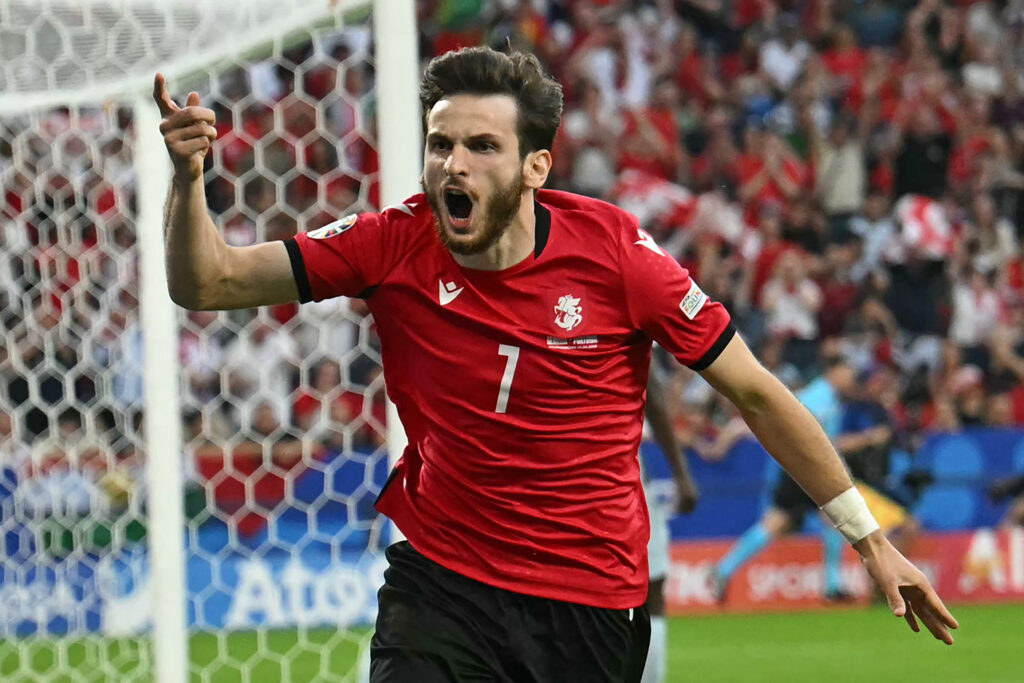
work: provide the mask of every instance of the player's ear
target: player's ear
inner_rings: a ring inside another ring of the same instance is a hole
[[[552,165],[552,159],[550,151],[542,149],[529,153],[524,160],[523,165],[523,182],[526,187],[533,189],[538,189],[544,186]]]

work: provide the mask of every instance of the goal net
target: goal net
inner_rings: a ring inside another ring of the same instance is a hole
[[[143,197],[141,168],[166,165],[166,153],[141,165],[145,117],[139,107],[159,69],[179,104],[191,89],[217,114],[218,137],[203,176],[212,217],[230,245],[286,238],[353,212],[375,210],[381,201],[378,89],[370,3],[320,0],[0,0],[0,417],[0,678],[6,681],[198,680],[202,681],[361,680],[390,530],[372,506],[388,474],[388,420],[378,344],[372,319],[358,299],[218,313],[175,311],[176,325],[169,334],[176,402],[146,399],[157,382],[144,359],[160,329],[145,322],[145,289],[163,278],[146,258],[144,214],[159,216],[160,207]],[[169,592],[154,582],[153,549],[180,544],[189,662],[161,662],[152,624]],[[155,415],[172,418],[183,444],[173,452],[181,479],[146,483],[158,447],[169,444],[152,426]],[[159,493],[184,510],[183,537],[163,537],[149,514]]]

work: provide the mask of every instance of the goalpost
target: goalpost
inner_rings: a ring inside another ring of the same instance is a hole
[[[419,189],[418,44],[412,0],[0,0],[0,409],[0,678],[7,680],[227,680],[284,680],[313,673],[321,680],[358,680],[372,621],[383,546],[393,534],[371,509],[389,466],[406,442],[392,405],[385,401],[372,321],[355,301],[197,316],[176,310],[168,296],[163,263],[162,210],[170,175],[151,94],[153,73],[161,71],[179,102],[193,88],[217,111],[220,132],[204,176],[216,224],[235,245],[279,238],[344,215],[400,201]]]

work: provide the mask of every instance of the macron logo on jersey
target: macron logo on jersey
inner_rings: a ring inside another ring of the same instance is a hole
[[[407,204],[403,203],[390,205],[381,210],[380,213],[385,213],[391,210],[397,210],[410,216],[414,215],[413,210],[419,203],[414,202]]]
[[[680,303],[679,306],[686,317],[693,320],[709,298],[701,289],[696,282],[691,280],[691,284],[689,290]]]
[[[460,287],[456,288],[456,283],[452,281],[445,283],[443,279],[439,279],[439,302],[441,306],[445,306],[452,302],[460,295],[464,288],[465,287]]]
[[[640,239],[634,242],[635,245],[638,245],[648,249],[660,256],[666,256],[665,252],[661,249],[649,233],[641,229],[637,230]]]

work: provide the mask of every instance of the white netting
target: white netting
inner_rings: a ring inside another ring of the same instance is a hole
[[[264,29],[282,16],[265,14],[297,2],[191,3],[34,3],[0,0],[0,56],[4,104],[0,108],[0,401],[0,676],[4,680],[150,680],[153,676],[149,623],[142,413],[142,337],[139,320],[133,117],[128,96],[108,98],[119,59],[126,83],[167,68],[159,61],[212,29],[221,44],[228,30]],[[186,569],[192,677],[197,680],[355,680],[373,616],[387,528],[371,506],[387,475],[383,381],[373,323],[359,301],[337,300],[320,304],[232,312],[179,314],[182,404],[164,408],[182,415],[185,434]],[[172,74],[172,95],[182,101],[181,83],[197,90],[217,114],[220,134],[204,176],[211,213],[231,244],[283,238],[377,203],[374,84],[368,25],[321,6],[313,23],[299,31],[282,18],[276,34],[246,43],[243,55],[214,54],[206,67]],[[72,95],[69,106],[35,108],[41,96],[57,103],[60,86]],[[9,90],[23,90],[27,111],[15,113]]]
[[[51,104],[93,103],[144,87],[151,81],[154,70],[161,69],[170,77],[186,77],[243,54],[258,56],[268,42],[300,42],[303,37],[288,34],[334,23],[338,12],[345,11],[350,22],[366,12],[367,0],[247,0],[235,3],[211,0],[1,0],[0,5],[0,111],[17,111]]]

